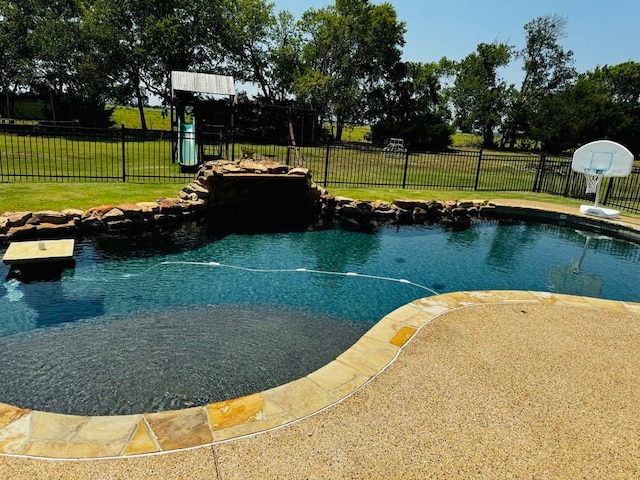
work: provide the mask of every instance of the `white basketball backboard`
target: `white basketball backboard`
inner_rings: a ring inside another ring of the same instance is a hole
[[[572,169],[577,172],[584,173],[597,173],[605,177],[624,177],[629,175],[632,169],[634,158],[632,153],[624,146],[609,140],[599,140],[587,144],[577,149],[574,153],[572,163]]]

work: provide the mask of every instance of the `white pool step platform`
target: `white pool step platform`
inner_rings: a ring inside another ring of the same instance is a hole
[[[45,240],[31,241],[11,242],[3,257],[3,263],[13,265],[27,265],[40,263],[72,261],[75,243],[75,239],[61,239],[59,240]]]

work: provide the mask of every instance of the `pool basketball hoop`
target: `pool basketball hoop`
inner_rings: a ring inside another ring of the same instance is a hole
[[[595,202],[594,206],[584,205],[580,207],[580,213],[611,219],[619,217],[619,211],[600,207],[598,205],[600,189],[603,177],[627,177],[631,172],[634,158],[632,153],[623,146],[615,142],[607,140],[601,140],[592,142],[581,147],[574,152],[572,163],[572,170],[584,174],[586,178],[586,194],[595,194]]]

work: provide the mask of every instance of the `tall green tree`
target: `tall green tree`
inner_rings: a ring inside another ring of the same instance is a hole
[[[96,49],[101,53],[105,70],[112,73],[112,97],[119,102],[136,104],[139,109],[142,126],[146,128],[143,108],[152,94],[170,103],[169,78],[171,70],[209,70],[219,63],[221,58],[220,37],[222,22],[222,9],[205,0],[195,0],[181,3],[170,0],[96,0],[84,19]]]
[[[580,145],[599,138],[610,138],[614,132],[615,126],[619,121],[620,112],[602,83],[594,79],[591,74],[583,74],[578,77],[575,83],[541,100],[539,114],[546,119],[544,123],[540,122],[532,128],[530,134],[533,139],[540,144],[544,152],[557,153],[574,149]]]
[[[6,115],[10,117],[9,104],[9,99],[12,94],[28,86],[31,75],[33,52],[27,41],[28,34],[33,27],[35,8],[34,2],[26,0],[22,1],[0,0],[0,50],[2,54],[0,58],[0,87],[4,96],[2,104],[6,99]]]
[[[336,121],[336,138],[340,140],[344,123],[360,119],[366,94],[381,83],[385,82],[389,74],[400,60],[402,47],[404,43],[405,23],[397,20],[395,9],[388,3],[373,5],[367,0],[336,0],[335,5],[316,10],[312,8],[303,14],[301,24],[306,36],[303,51],[304,71],[296,80],[294,88],[298,97],[323,113],[327,119]]]
[[[267,78],[267,71],[269,67],[268,42],[268,32],[277,24],[273,10],[275,5],[264,0],[226,0],[221,2],[224,8],[223,33],[222,43],[228,55],[228,64],[237,80],[254,83],[259,87],[263,97],[272,98],[271,85]]]
[[[376,88],[367,96],[367,118],[371,123],[371,140],[377,144],[382,144],[391,137],[399,137],[404,139],[412,150],[441,150],[450,145],[452,131],[443,80],[452,73],[453,64],[444,57],[440,62],[426,63],[409,62],[397,64],[389,76],[389,82]]]
[[[111,88],[110,96],[112,101],[122,104],[133,104],[138,106],[142,130],[147,130],[144,108],[148,101],[147,93],[142,78],[145,71],[151,64],[152,58],[148,54],[142,41],[145,15],[140,15],[140,9],[145,6],[141,3],[134,3],[128,0],[96,0],[84,18],[85,27],[89,34],[96,56],[101,60],[102,68],[102,74],[109,77]]]
[[[271,44],[269,56],[271,87],[275,100],[282,101],[292,98],[295,79],[301,75],[303,67],[302,60],[303,36],[300,26],[291,13],[286,11],[280,11],[276,18],[276,22],[272,27],[269,33]]]
[[[575,83],[547,98],[542,102],[541,114],[547,121],[531,131],[534,138],[541,141],[544,149],[552,152],[570,150],[594,140],[606,138],[622,143],[637,155],[640,151],[640,62],[626,62],[617,65],[598,67],[591,71],[579,75]]]
[[[53,120],[66,120],[77,119],[87,124],[100,125],[108,125],[108,115],[105,111],[105,105],[109,95],[110,84],[108,75],[104,74],[100,56],[93,48],[92,38],[85,28],[83,20],[86,13],[92,7],[92,0],[59,0],[52,2],[40,0],[25,0],[6,17],[2,13],[2,21],[9,28],[18,26],[24,36],[17,43],[24,47],[24,55],[19,70],[13,72],[23,84],[22,90],[37,94],[49,100],[48,113]],[[13,1],[5,1],[3,8],[11,9]]]
[[[261,97],[269,103],[282,101],[291,97],[294,78],[299,72],[301,61],[302,35],[299,25],[289,11],[282,11],[275,15],[274,4],[263,0],[224,0],[221,48],[225,56],[223,63],[228,72],[241,82],[253,83],[258,86]]]
[[[539,115],[540,105],[544,98],[562,90],[574,80],[577,74],[574,67],[573,52],[569,50],[565,51],[559,42],[565,35],[567,19],[558,15],[544,15],[533,20],[525,25],[526,39],[526,47],[518,54],[523,60],[524,77],[520,88],[511,100],[511,104],[507,118],[506,129],[502,138],[501,147],[508,141],[510,148],[513,148],[519,135],[528,134],[535,123],[546,121]]]
[[[174,70],[183,71],[192,70],[209,72],[216,69],[221,57],[220,44],[220,37],[223,24],[219,5],[206,0],[192,0],[188,2],[177,2],[173,0],[131,0],[133,5],[138,5],[136,20],[141,26],[141,41],[147,54],[152,60],[151,64],[145,69],[142,80],[149,91],[168,102],[170,95],[170,72]]]
[[[599,77],[615,103],[621,110],[622,118],[614,137],[633,151],[636,155],[640,155],[640,62],[629,61],[619,64],[595,69],[594,75]]]
[[[508,65],[513,55],[513,47],[499,43],[490,44],[482,43],[477,46],[477,51],[469,55],[456,65],[456,75],[454,84],[449,93],[454,110],[457,126],[464,130],[478,129],[482,132],[484,148],[494,148],[494,132],[501,124],[507,104],[506,100],[508,85],[499,75],[498,69]]]

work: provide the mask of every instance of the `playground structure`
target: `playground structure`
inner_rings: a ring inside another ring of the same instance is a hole
[[[171,122],[172,134],[177,128],[177,135],[172,135],[176,142],[173,147],[173,159],[178,161],[182,171],[195,171],[202,162],[223,157],[223,148],[225,141],[225,129],[224,125],[212,123],[205,118],[197,119],[193,111],[194,99],[193,94],[223,95],[228,97],[234,102],[236,94],[233,77],[220,75],[175,71],[171,71]],[[233,127],[233,116],[230,121]]]
[[[287,150],[286,165],[290,165],[290,155],[294,156],[295,165],[302,166],[304,161],[300,153],[300,147],[306,131],[312,130],[310,136],[313,141],[317,115],[316,111],[285,104],[263,104],[256,101],[237,100],[233,77],[229,76],[189,72],[171,71],[171,125],[174,142],[172,150],[173,162],[177,161],[183,171],[195,171],[199,166],[207,161],[226,157],[229,141],[234,142],[237,133],[241,137],[247,131],[256,130],[256,125],[262,125],[257,128],[263,134],[255,136],[266,138],[265,132],[282,132],[282,124],[286,133]],[[203,99],[199,94],[228,96],[231,101],[219,103],[219,100]],[[234,150],[232,147],[230,160],[234,161]],[[305,123],[305,116],[313,117]],[[256,150],[253,146],[242,150]],[[256,119],[261,119],[262,124],[256,124]],[[254,153],[258,158],[262,155],[256,151]],[[295,130],[299,131],[297,142]]]
[[[630,174],[633,166],[634,156],[627,148],[615,142],[608,140],[598,140],[582,146],[574,152],[571,166],[573,170],[586,176],[587,185],[586,194],[595,194],[595,202],[593,206],[583,205],[579,208],[581,213],[598,217],[612,219],[618,218],[620,211],[599,207],[598,204],[600,189],[603,177],[625,177]]]

